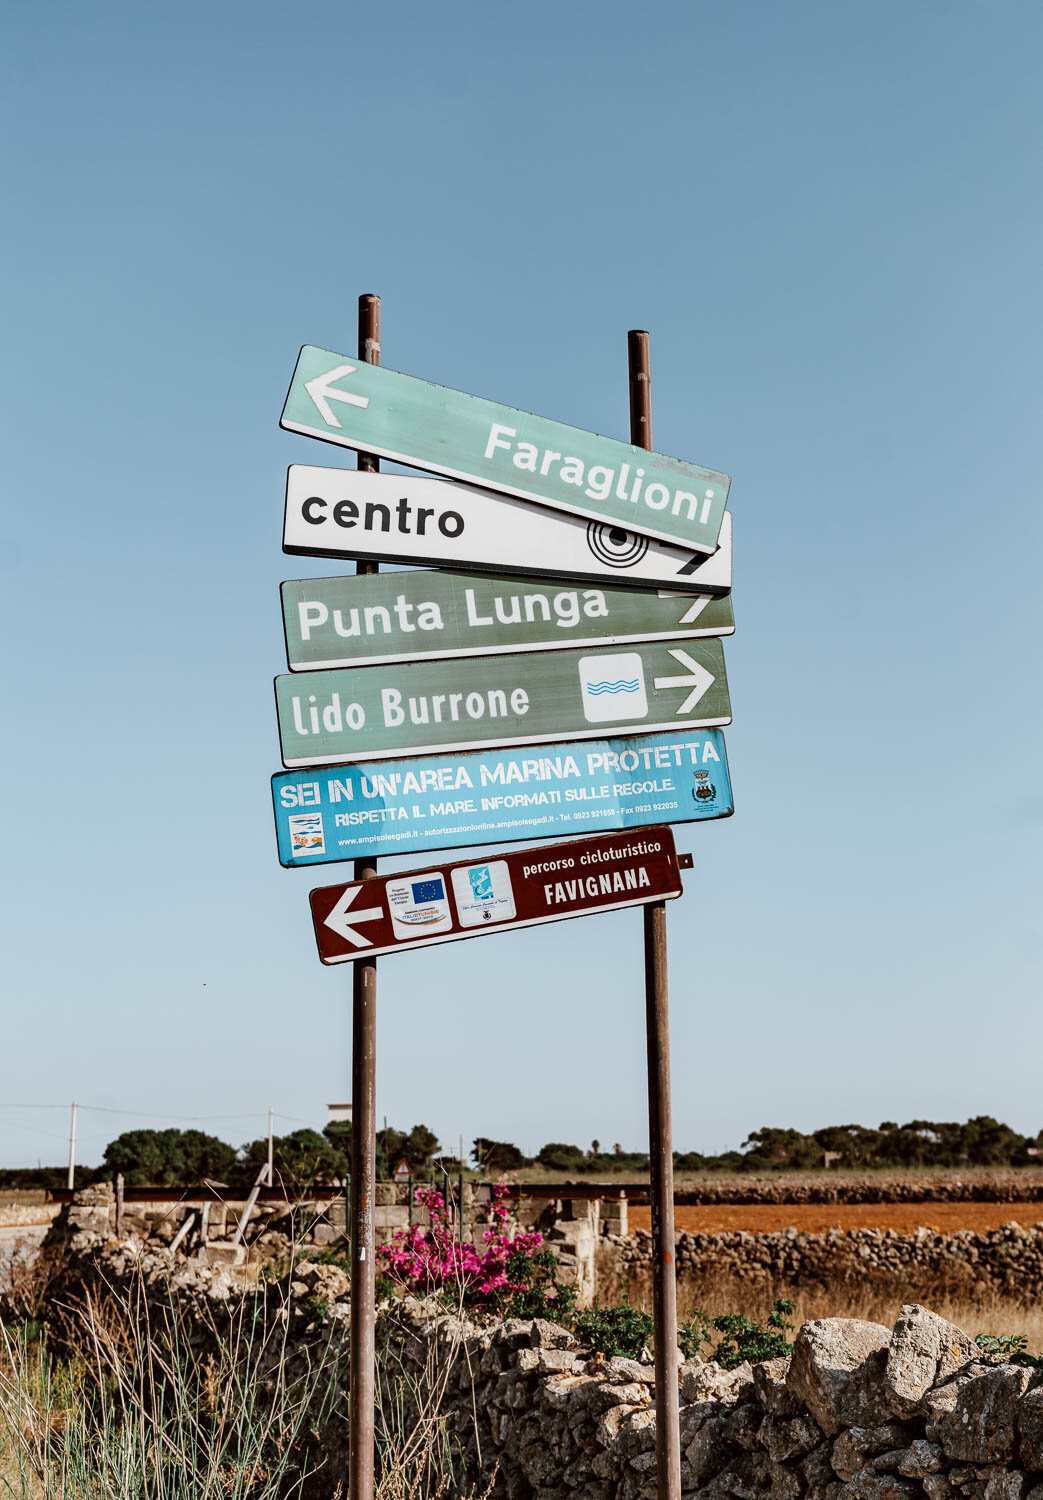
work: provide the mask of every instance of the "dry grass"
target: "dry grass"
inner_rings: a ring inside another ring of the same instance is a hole
[[[73,1304],[49,1297],[54,1273],[26,1276],[17,1309],[8,1298],[0,1325],[0,1497],[21,1500],[313,1500],[346,1494],[347,1417],[347,1351],[344,1322],[317,1313],[306,1329],[289,1295],[287,1282],[225,1303],[156,1298],[142,1277],[120,1287],[86,1288]],[[376,1500],[486,1500],[492,1481],[473,1489],[466,1484],[463,1457],[467,1434],[445,1414],[447,1391],[463,1360],[469,1371],[473,1407],[476,1376],[462,1340],[467,1324],[450,1319],[440,1339],[422,1344],[419,1359],[403,1360],[401,1348],[377,1346]]]
[[[730,1280],[696,1282],[682,1276],[678,1284],[678,1313],[682,1321],[697,1308],[708,1316],[739,1312],[763,1324],[775,1298],[787,1297],[796,1304],[791,1319],[797,1329],[805,1321],[830,1317],[847,1317],[894,1326],[903,1303],[919,1301],[972,1336],[982,1333],[997,1335],[1025,1334],[1031,1354],[1043,1354],[1043,1303],[1029,1301],[1023,1302],[988,1292],[977,1299],[954,1293],[941,1285],[918,1292],[880,1285],[844,1286],[821,1290],[788,1287],[781,1283],[755,1287]],[[652,1312],[651,1272],[642,1272],[631,1279],[628,1289],[629,1301],[646,1311]]]

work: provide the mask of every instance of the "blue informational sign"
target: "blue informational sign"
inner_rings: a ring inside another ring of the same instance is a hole
[[[436,755],[280,773],[271,778],[280,862],[289,868],[424,851],[560,837],[721,818],[732,814],[733,804],[723,732],[718,729],[690,730],[531,747]]]

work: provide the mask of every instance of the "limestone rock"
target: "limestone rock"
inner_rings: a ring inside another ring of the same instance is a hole
[[[921,1414],[926,1418],[925,1435],[931,1441],[938,1441],[938,1423],[948,1414],[954,1410],[961,1391],[969,1384],[988,1373],[995,1366],[982,1362],[975,1362],[963,1367],[948,1379],[941,1381],[925,1394],[920,1405]]]
[[[977,1357],[981,1353],[973,1341],[957,1327],[917,1304],[903,1306],[890,1342],[884,1378],[888,1399],[897,1416],[910,1416],[918,1411],[922,1398],[931,1387]]]
[[[546,1319],[536,1318],[530,1324],[530,1346],[537,1349],[568,1349],[577,1347],[577,1341],[568,1330]]]
[[[751,1402],[733,1406],[725,1420],[724,1432],[728,1441],[745,1450],[752,1451],[758,1446],[759,1436],[765,1422],[772,1420],[764,1416],[758,1404]]]
[[[1031,1372],[1021,1367],[1003,1364],[962,1385],[953,1410],[937,1422],[938,1438],[948,1458],[976,1464],[1011,1462],[1015,1452],[1015,1406],[1029,1384]]]
[[[792,1359],[787,1355],[759,1363],[753,1367],[753,1378],[756,1397],[765,1411],[773,1415],[784,1417],[798,1415],[802,1409],[801,1404],[790,1392],[787,1385],[787,1377]]]
[[[621,1385],[599,1380],[591,1384],[590,1401],[592,1410],[605,1410],[614,1405],[627,1405],[637,1407],[647,1407],[651,1398],[648,1385],[635,1383]]]
[[[831,1463],[830,1456],[832,1444],[828,1441],[822,1442],[800,1461],[799,1469],[805,1483],[808,1500],[826,1500],[840,1487]]]
[[[943,1473],[924,1475],[921,1480],[921,1485],[930,1500],[950,1500],[952,1493],[952,1487],[947,1476]]]
[[[754,1393],[753,1378],[753,1368],[746,1362],[729,1371],[725,1371],[717,1363],[692,1360],[682,1365],[680,1370],[681,1396],[684,1401],[693,1402],[715,1399],[731,1403],[751,1399]]]
[[[1019,1401],[1016,1416],[1019,1439],[1019,1457],[1025,1468],[1036,1472],[1043,1471],[1043,1387],[1037,1387],[1028,1391]]]
[[[882,1325],[852,1319],[833,1318],[804,1323],[796,1340],[787,1380],[788,1391],[812,1414],[827,1435],[833,1435],[846,1425],[869,1425],[886,1421],[892,1414],[884,1399],[883,1376],[892,1333]]]
[[[1023,1472],[1010,1470],[996,1474],[989,1479],[985,1487],[985,1500],[1022,1500],[1029,1483],[1028,1478]]]
[[[729,1462],[707,1489],[711,1489],[714,1493],[735,1496],[737,1500],[763,1500],[762,1491],[764,1472],[762,1459],[753,1453],[744,1453]],[[707,1493],[705,1488],[702,1492],[704,1498]]]
[[[496,1341],[511,1349],[518,1349],[524,1347],[531,1347],[531,1340],[532,1320],[516,1318],[509,1318],[503,1320],[496,1332]]]
[[[550,1347],[532,1351],[520,1351],[534,1353],[537,1357],[536,1369],[539,1374],[546,1374],[571,1371],[576,1369],[578,1362],[582,1367],[582,1362],[577,1354],[566,1349]]]
[[[876,1474],[898,1474],[903,1460],[906,1456],[907,1449],[901,1448],[891,1450],[878,1454],[871,1459],[870,1466]]]
[[[616,1441],[621,1426],[625,1420],[636,1408],[625,1404],[611,1407],[601,1417],[596,1430],[596,1438],[603,1448],[608,1448]]]
[[[898,1472],[907,1477],[922,1479],[927,1476],[939,1473],[944,1467],[944,1456],[940,1445],[921,1439],[916,1439],[906,1452]]]
[[[841,1433],[833,1444],[832,1455],[832,1466],[837,1475],[844,1480],[849,1480],[866,1465],[867,1461],[875,1455],[894,1450],[903,1439],[905,1430],[895,1421],[872,1427],[853,1427]]]
[[[838,1500],[904,1500],[917,1494],[919,1487],[914,1481],[896,1476],[875,1474],[868,1470],[863,1470],[842,1486],[838,1493]]]
[[[774,1462],[784,1463],[807,1454],[822,1441],[823,1434],[815,1421],[806,1415],[785,1419],[774,1418],[769,1414],[763,1420],[758,1433],[758,1441]]]
[[[803,1487],[800,1479],[796,1472],[785,1465],[769,1459],[762,1474],[772,1500],[800,1500]]]
[[[691,1468],[694,1482],[700,1484],[721,1470],[733,1454],[733,1450],[724,1432],[726,1417],[723,1413],[703,1423],[685,1450],[686,1459]]]
[[[713,1400],[689,1405],[681,1405],[679,1412],[679,1425],[682,1448],[686,1447],[694,1435],[705,1423],[718,1418],[724,1418],[727,1427],[732,1416],[745,1410],[742,1406],[722,1410],[721,1404]]]
[[[655,1383],[655,1367],[650,1367],[633,1359],[617,1356],[608,1359],[600,1368],[598,1372],[600,1379],[622,1382],[639,1382],[651,1385]]]

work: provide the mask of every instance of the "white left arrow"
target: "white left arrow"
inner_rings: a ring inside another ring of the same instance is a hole
[[[305,387],[326,424],[338,428],[342,425],[336,417],[329,403],[334,400],[364,409],[369,406],[369,398],[357,394],[331,388],[333,382],[355,373],[358,367],[350,364],[343,364],[305,383]]]
[[[668,652],[690,675],[654,678],[655,689],[690,687],[691,690],[675,711],[676,715],[686,714],[692,710],[702,698],[715,680],[715,676],[681,649],[672,649]]]
[[[360,948],[374,945],[371,940],[355,930],[353,925],[383,917],[384,911],[382,906],[372,907],[360,910],[350,911],[352,904],[363,890],[364,886],[349,886],[325,920],[324,924],[333,930],[338,936]]]

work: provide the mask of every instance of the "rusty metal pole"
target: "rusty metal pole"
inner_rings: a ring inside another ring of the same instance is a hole
[[[678,1382],[678,1338],[676,1292],[673,1167],[670,1083],[666,903],[656,902],[643,906],[650,1156],[650,1189],[652,1230],[656,1432],[657,1500],[681,1500]],[[649,450],[652,446],[651,419],[649,334],[632,329],[628,334],[631,443]]]
[[[349,1500],[372,1500],[374,1489],[375,1370],[375,1273],[374,1258],[375,1136],[376,961],[360,958],[353,963],[352,1090],[352,1133],[350,1194],[351,1264],[349,1435]],[[380,297],[366,293],[359,298],[358,358],[366,362],[380,364]],[[376,862],[373,858],[354,861],[354,878],[364,880],[376,876]],[[376,457],[359,452],[357,469],[373,473],[379,468]],[[362,560],[355,565],[357,575],[377,573],[378,563]]]

